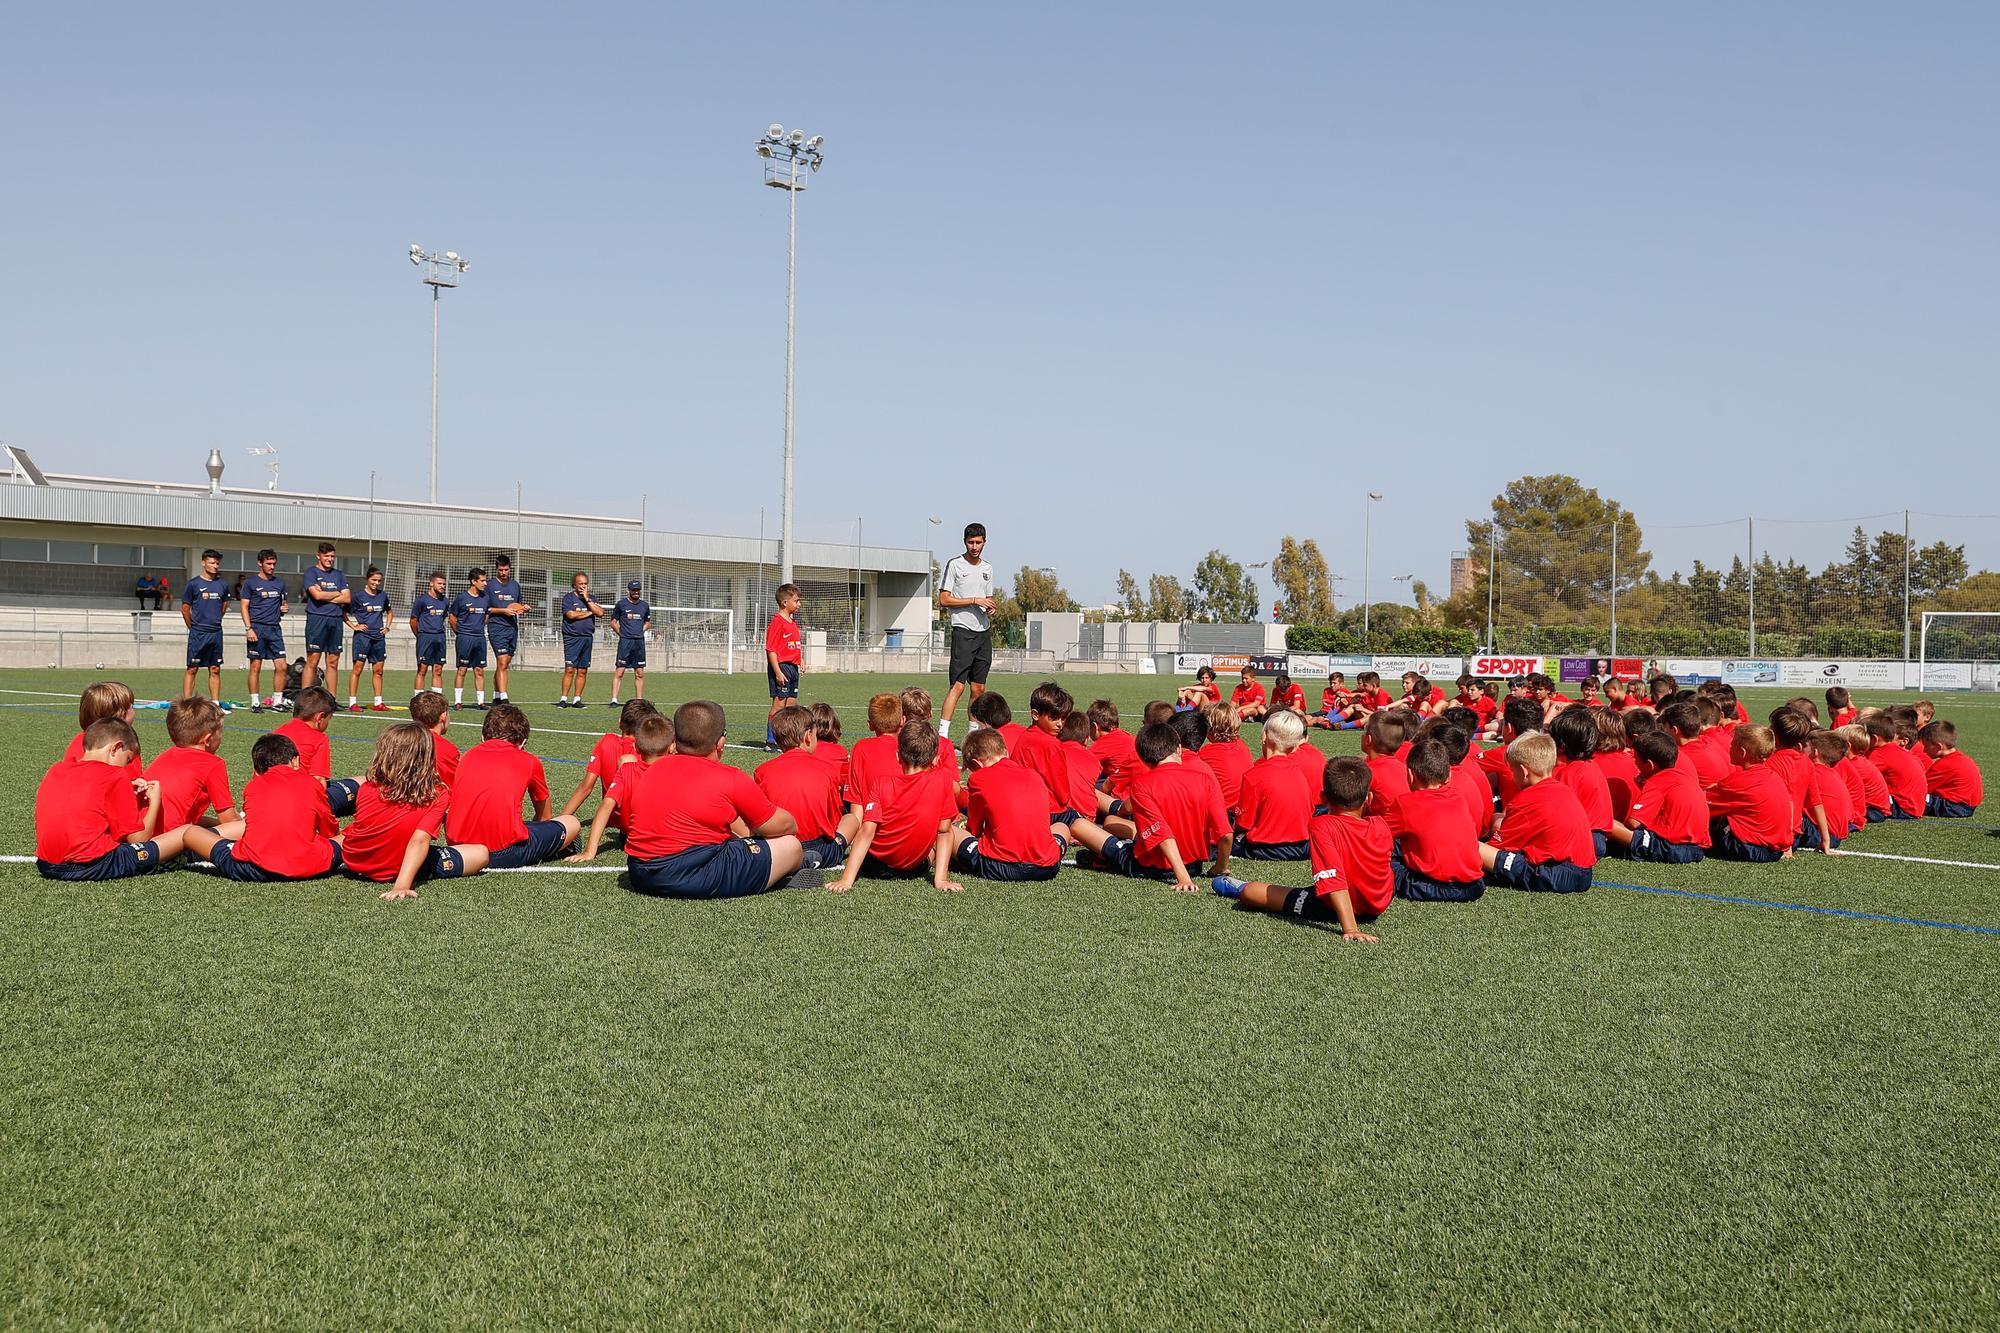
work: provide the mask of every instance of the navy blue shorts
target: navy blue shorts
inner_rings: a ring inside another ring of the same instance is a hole
[[[1729,828],[1726,817],[1719,816],[1711,820],[1711,856],[1721,859],[1758,863],[1768,863],[1780,860],[1787,849],[1746,843]]]
[[[260,625],[253,622],[252,627],[257,637],[246,641],[247,660],[283,662],[287,661],[287,651],[280,625]]]
[[[1700,846],[1690,843],[1674,843],[1661,838],[1647,828],[1633,829],[1633,836],[1627,855],[1631,860],[1667,864],[1692,864],[1704,860],[1704,851]]]
[[[1299,922],[1336,922],[1339,915],[1329,899],[1321,897],[1313,887],[1288,890],[1283,905],[1283,914]],[[1350,893],[1350,904],[1358,924],[1367,924],[1377,919],[1379,913],[1370,912],[1367,907]]]
[[[621,636],[617,641],[615,667],[622,669],[644,669],[647,664],[646,642],[642,639],[632,639]]]
[[[443,666],[446,656],[446,648],[445,637],[441,634],[417,634],[416,639],[416,653],[418,666]]]
[[[1262,843],[1252,842],[1245,832],[1239,831],[1234,836],[1232,847],[1232,856],[1259,860],[1282,861],[1305,861],[1310,859],[1309,844],[1305,841],[1281,843]]]
[[[1485,882],[1490,885],[1511,887],[1527,891],[1565,893],[1587,891],[1591,885],[1592,869],[1567,862],[1553,861],[1535,864],[1517,851],[1499,852],[1494,867],[1486,872]]]
[[[1866,822],[1872,824],[1886,821],[1891,816],[1888,810],[1869,807],[1866,813]]]
[[[382,663],[386,661],[386,648],[385,635],[378,633],[357,632],[354,637],[351,661],[355,663],[367,664]]]
[[[501,655],[512,656],[516,653],[518,641],[518,628],[514,623],[489,616],[487,623],[487,637],[493,653],[497,656]]]
[[[732,838],[724,842],[692,848],[670,856],[644,860],[628,857],[628,878],[633,889],[650,895],[681,899],[729,899],[763,893],[777,886],[770,883],[770,848],[767,840]]]
[[[484,668],[487,663],[487,644],[483,637],[458,636],[455,640],[455,664],[457,668]]]
[[[797,699],[799,691],[800,669],[798,663],[780,663],[775,673],[767,660],[767,686],[770,699]]]
[[[590,669],[594,639],[580,636],[565,636],[563,640],[564,663],[566,667],[577,669]]]
[[[1060,825],[1067,828],[1074,824],[1078,819],[1083,817],[1077,810],[1067,808],[1051,813],[1049,820],[1051,826]]]
[[[303,878],[314,878],[318,876],[297,877],[278,874],[248,861],[237,858],[232,854],[237,840],[227,840],[216,843],[208,858],[219,873],[232,881],[257,883],[294,881]],[[331,862],[324,874],[329,874],[342,868],[343,862],[340,845],[330,844]]]
[[[1036,882],[1054,879],[1062,868],[1063,843],[1053,838],[1056,860],[1046,865],[1001,860],[982,854],[976,837],[961,841],[954,854],[954,865],[972,876],[996,882]]]
[[[1821,834],[1818,824],[1809,820],[1801,824],[1793,844],[1795,849],[1821,850]],[[1832,838],[1832,849],[1838,849],[1843,841],[1842,835],[1836,833]]]
[[[849,852],[849,841],[837,833],[831,836],[802,840],[803,864],[810,868],[825,868],[843,864]]]
[[[219,667],[222,662],[222,639],[220,629],[210,630],[191,630],[188,635],[186,665],[190,667]]]
[[[1921,818],[1923,812],[1911,813],[1903,809],[1899,802],[1892,797],[1887,816],[1888,820],[1915,820]]]
[[[1101,852],[1097,853],[1097,859],[1102,867],[1111,872],[1129,877],[1152,879],[1171,883],[1174,879],[1172,869],[1147,866],[1137,861],[1135,839],[1113,838],[1108,841]],[[1205,867],[1204,861],[1190,861],[1185,863],[1190,879],[1200,877]]]
[[[1946,818],[1970,818],[1975,812],[1975,807],[1965,803],[1946,800],[1935,792],[1927,796],[1925,811],[1927,816]]]
[[[315,618],[309,616],[306,623],[306,646],[308,653],[323,653],[337,655],[342,652],[344,641],[344,623],[337,617]]]
[[[355,779],[328,779],[324,786],[332,812],[336,817],[345,818],[353,816],[358,796],[359,781]]]
[[[1394,883],[1394,896],[1409,901],[1432,902],[1470,902],[1479,900],[1483,895],[1485,884],[1483,878],[1464,883],[1436,880],[1409,868],[1403,859],[1401,847],[1392,850],[1391,867]]]
[[[1609,843],[1607,834],[1599,830],[1592,830],[1594,852],[1597,859],[1601,860],[1607,855]]]
[[[95,861],[82,863],[52,863],[36,859],[37,869],[44,878],[68,881],[100,881],[133,877],[147,873],[157,868],[160,862],[158,844],[149,841],[141,844],[121,843]]]
[[[543,863],[561,852],[569,840],[568,830],[557,820],[527,822],[527,838],[503,848],[489,849],[489,867],[496,869],[515,869]]]

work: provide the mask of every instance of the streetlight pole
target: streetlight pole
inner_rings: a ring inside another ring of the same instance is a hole
[[[925,675],[929,675],[933,669],[934,638],[937,616],[933,537],[928,528],[942,526],[942,517],[928,516],[925,542],[927,603],[925,614]]]
[[[1368,492],[1364,513],[1364,592],[1363,599],[1364,621],[1364,647],[1372,646],[1370,613],[1372,598],[1372,507],[1384,498],[1382,493]]]
[[[458,276],[469,270],[469,263],[453,250],[434,255],[413,242],[407,253],[409,260],[423,271],[422,281],[433,291],[433,336],[431,378],[429,500],[434,505],[438,497],[438,412],[440,299],[442,288],[458,286]]]
[[[808,137],[797,128],[787,133],[783,126],[774,122],[756,145],[756,153],[765,160],[764,184],[788,192],[788,268],[783,471],[781,497],[780,582],[793,582],[794,438],[794,387],[796,284],[796,213],[798,193],[808,187],[801,168],[815,173],[821,165],[823,136]]]

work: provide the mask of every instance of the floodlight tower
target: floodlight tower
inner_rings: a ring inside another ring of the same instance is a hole
[[[431,287],[433,294],[433,352],[431,374],[431,398],[429,499],[434,505],[437,501],[438,449],[438,347],[440,295],[443,288],[458,286],[458,277],[469,269],[469,263],[453,250],[433,255],[414,242],[407,251],[410,262],[420,268],[422,282]]]
[[[785,408],[780,551],[781,582],[793,582],[793,486],[794,463],[793,426],[796,288],[796,225],[798,193],[807,188],[808,176],[821,168],[823,136],[809,137],[799,128],[787,132],[781,124],[773,123],[755,145],[755,151],[764,161],[764,185],[787,191],[789,216]]]

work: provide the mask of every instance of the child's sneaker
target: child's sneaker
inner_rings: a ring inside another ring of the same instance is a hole
[[[1246,885],[1245,881],[1229,876],[1216,876],[1212,881],[1212,886],[1215,893],[1223,898],[1234,901],[1239,899]]]

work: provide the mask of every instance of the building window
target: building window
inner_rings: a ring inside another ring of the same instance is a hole
[[[187,548],[146,547],[143,548],[142,563],[148,566],[157,566],[173,568],[186,568]],[[247,568],[241,565],[231,566],[226,563],[230,556],[241,553],[224,552],[225,560],[225,568]]]
[[[6,538],[0,540],[0,560],[46,563],[49,559],[49,545],[48,541]]]
[[[49,545],[49,559],[52,563],[65,564],[93,564],[97,561],[93,542],[51,541]]]
[[[140,567],[148,564],[143,559],[143,547],[100,543],[96,547],[95,564],[128,567]],[[176,553],[174,567],[179,568],[181,553]]]

